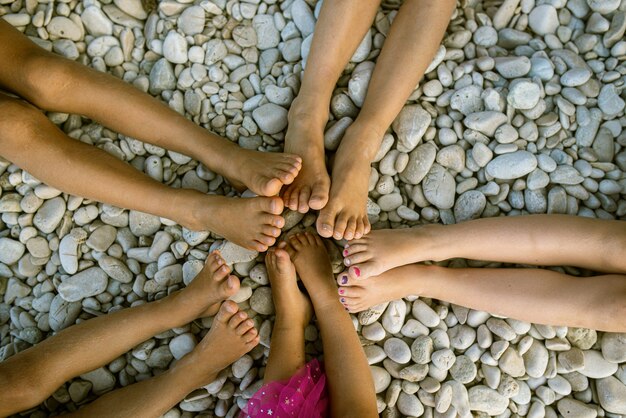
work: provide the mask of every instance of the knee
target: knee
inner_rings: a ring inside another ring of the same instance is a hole
[[[12,370],[12,368],[0,365],[0,416],[9,415],[23,411],[32,407],[44,401],[49,395],[41,391],[35,380],[29,379],[30,374],[23,371]]]
[[[35,51],[27,56],[24,60],[23,77],[24,92],[23,97],[36,106],[42,109],[49,110],[55,110],[56,103],[63,98],[66,93],[71,87],[75,64],[66,59],[44,51]]]
[[[41,124],[42,118],[46,117],[37,109],[28,103],[21,100],[13,99],[7,100],[0,100],[0,143],[5,145],[13,141],[18,141],[23,144],[24,140],[34,137],[35,132]]]

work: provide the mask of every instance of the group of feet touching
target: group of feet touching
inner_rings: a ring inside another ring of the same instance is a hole
[[[268,359],[263,373],[264,384],[240,416],[377,417],[373,380],[350,314],[414,294],[535,323],[584,327],[616,332],[626,332],[626,227],[622,222],[561,215],[541,215],[483,219],[447,226],[435,224],[403,229],[371,231],[366,211],[370,166],[383,135],[423,75],[442,38],[456,1],[406,0],[395,17],[370,82],[367,96],[358,116],[346,132],[333,159],[332,178],[328,176],[323,141],[330,99],[336,82],[377,12],[378,2],[326,0],[321,10],[299,95],[290,107],[284,154],[243,150],[177,114],[159,101],[121,81],[44,51],[0,18],[0,155],[50,185],[70,194],[171,219],[192,230],[209,230],[246,248],[264,252],[276,312]],[[205,267],[187,287],[164,298],[79,323],[0,363],[0,417],[37,406],[68,380],[111,362],[148,338],[201,317],[212,317],[212,326],[194,350],[157,376],[106,394],[71,414],[75,416],[156,417],[166,412],[190,392],[215,380],[223,369],[260,344],[254,321],[229,298],[238,292],[240,283],[217,251],[208,255]],[[253,191],[257,198],[233,198],[168,187],[99,149],[69,137],[49,121],[41,110],[80,114],[122,134],[192,157],[223,177],[236,189]],[[285,207],[298,212],[319,211],[315,231],[299,232],[279,241]],[[317,370],[319,363],[305,361],[304,330],[315,313],[324,349],[323,373]],[[317,393],[278,401],[261,395],[299,386],[294,378],[315,377]],[[323,237],[342,241],[345,271],[334,277]],[[439,262],[453,259],[490,260],[489,268],[450,268]],[[566,274],[564,269],[539,269],[528,266],[572,266],[603,273],[581,277]],[[502,263],[521,264],[527,268],[499,268]],[[305,286],[307,295],[300,290],[298,279]]]

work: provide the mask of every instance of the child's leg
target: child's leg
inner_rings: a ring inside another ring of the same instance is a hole
[[[36,405],[44,400],[62,384],[71,378],[102,366],[154,335],[184,324],[200,316],[215,312],[213,305],[220,302],[235,293],[239,287],[239,280],[234,276],[229,276],[229,271],[221,258],[212,255],[205,267],[186,289],[157,301],[88,320],[64,330],[29,349],[17,354],[0,364],[0,416],[12,414]]]
[[[75,418],[107,417],[116,418],[149,418],[161,416],[193,390],[216,379],[219,372],[256,346],[260,342],[253,323],[244,312],[240,311],[234,302],[227,301],[222,306],[209,332],[192,352],[179,361],[168,371],[158,376],[126,387],[104,395],[89,405],[68,416]]]
[[[362,239],[351,242],[344,251],[345,263],[349,268],[350,276],[356,279],[378,275],[393,268],[426,260],[440,261],[451,258],[462,258],[524,264],[547,265],[571,265],[598,271],[626,273],[626,224],[622,221],[611,221],[564,215],[529,215],[480,219],[447,226],[429,225],[410,229],[374,231]]]
[[[438,48],[456,3],[456,0],[406,0],[395,18],[378,60],[369,85],[366,98],[358,117],[347,131],[337,152],[332,171],[332,183],[329,202],[321,212],[317,222],[317,231],[324,237],[344,238],[349,239],[358,238],[370,228],[366,212],[366,203],[371,162],[377,153],[384,133],[398,114],[423,75]]]
[[[307,288],[311,297],[323,340],[325,370],[328,380],[331,413],[332,417],[377,417],[376,397],[371,373],[364,353],[350,317],[338,300],[329,258],[322,240],[316,235],[306,233],[292,236],[286,249],[294,263],[299,275]]]
[[[3,62],[0,72],[0,88],[13,92],[43,109],[84,115],[118,132],[190,156],[231,180],[236,187],[243,188],[247,187],[259,195],[272,196],[279,192],[283,184],[292,183],[302,163],[299,156],[245,150],[195,124],[159,101],[111,75],[101,73],[41,49],[4,21],[0,19],[0,38],[4,39],[0,47],[0,56]]]
[[[500,269],[472,268],[458,269],[414,264],[393,269],[367,280],[356,280],[348,277],[345,285],[339,288],[339,297],[345,298],[345,305],[353,312],[361,311],[377,304],[411,295],[418,295],[442,300],[467,307],[534,323],[592,328],[612,332],[626,332],[626,275],[615,274],[591,277],[577,277],[544,269]]]
[[[325,153],[323,139],[325,126],[328,120],[329,104],[337,81],[349,60],[370,27],[381,0],[327,0],[323,3],[316,26],[311,47],[298,96],[292,105],[289,114],[289,124],[285,142],[285,151],[303,156],[303,166],[299,175],[283,194],[286,206],[304,213],[311,209],[322,209],[328,200],[330,182],[325,165]]]
[[[211,230],[243,246],[263,251],[273,244],[284,221],[280,215],[283,208],[281,199],[265,197],[250,199],[237,199],[206,195],[197,191],[170,188],[137,171],[133,167],[102,150],[68,137],[34,107],[22,101],[0,93],[0,154],[48,184],[65,192],[127,208],[148,212],[174,220],[187,227],[196,230]],[[235,220],[232,213],[239,213]]]
[[[304,330],[310,320],[312,313],[312,308],[308,298],[298,290],[295,268],[291,262],[287,253],[282,250],[270,250],[266,256],[266,264],[271,284],[273,298],[276,315],[271,338],[270,353],[264,374],[264,383],[289,379],[294,374],[305,365]]]

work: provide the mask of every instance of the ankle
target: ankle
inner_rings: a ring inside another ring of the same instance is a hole
[[[288,114],[288,120],[290,125],[297,124],[304,127],[319,128],[324,129],[329,117],[329,101],[318,95],[312,95],[300,93],[292,103],[291,107]]]
[[[367,121],[363,121],[357,118],[357,120],[350,125],[347,130],[342,141],[342,146],[344,143],[348,144],[353,141],[358,142],[358,146],[354,147],[350,145],[351,153],[355,150],[363,155],[362,156],[371,162],[378,152],[383,137],[385,133],[386,129],[374,123]]]

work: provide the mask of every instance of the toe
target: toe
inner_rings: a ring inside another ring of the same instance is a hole
[[[270,236],[263,234],[259,234],[255,241],[257,241],[269,247],[275,244],[276,238],[272,236]]]
[[[310,207],[315,210],[319,210],[325,207],[328,201],[329,191],[329,185],[325,182],[316,182],[313,187],[313,188],[309,202]]]
[[[355,240],[358,240],[362,238],[365,233],[365,225],[362,218],[361,218],[357,220],[357,225],[355,233]]]
[[[225,299],[237,293],[240,287],[240,282],[238,278],[234,275],[230,275],[227,280],[220,284],[220,288],[221,296]]]
[[[298,201],[298,212],[303,213],[307,213],[309,209],[309,200],[310,194],[311,192],[309,187],[302,187],[299,194]]]
[[[260,338],[259,338],[257,330],[255,328],[251,328],[243,337],[244,341],[246,341],[247,344],[256,345],[259,343]]]
[[[294,251],[299,251],[302,247],[302,245],[297,235],[299,234],[294,234],[289,237],[289,242]]]
[[[266,198],[258,198],[258,204],[260,209],[265,212],[276,215],[280,215],[284,208],[283,200],[278,197],[270,197]]]
[[[360,267],[358,266],[351,266],[348,270],[350,278],[356,280],[360,279],[362,276],[362,272]]]
[[[269,246],[262,243],[258,241],[255,240],[251,242],[247,248],[248,248],[255,251],[262,252],[260,253],[267,251],[269,247]]]
[[[284,183],[280,180],[282,180],[278,175],[277,178],[269,178],[265,181],[263,189],[265,195],[268,196],[273,196],[277,194],[278,194]]]
[[[284,218],[281,216],[275,215],[271,215],[267,214],[269,215],[263,215],[263,216],[260,220],[260,222],[264,225],[266,225],[278,228],[282,228],[284,225]]]
[[[227,323],[238,311],[238,305],[234,302],[230,301],[226,301],[222,303],[222,304],[219,310],[215,319],[222,323]]]
[[[344,265],[348,266],[354,266],[358,263],[363,263],[371,259],[370,253],[366,252],[360,252],[355,254],[354,254],[344,258]],[[362,269],[360,266],[358,267]]]
[[[283,188],[283,189],[280,194],[281,198],[283,199],[284,205],[291,209],[291,205],[290,203],[292,196],[294,188],[294,187],[295,186],[291,185],[290,186]]]
[[[219,252],[215,251],[209,255],[205,264],[205,268],[208,269],[209,273],[212,275],[216,273],[222,265],[221,258],[218,253]]]
[[[246,333],[252,328],[254,327],[254,321],[251,319],[247,319],[237,326],[236,330],[236,334],[240,336],[244,335]]]
[[[280,235],[281,231],[279,228],[273,227],[268,225],[264,225],[261,230],[261,232],[265,235],[270,236],[276,238]]]
[[[345,246],[343,251],[342,253],[344,257],[348,257],[352,255],[357,254],[366,250],[367,246],[358,242],[359,241],[354,241],[354,243],[350,243],[350,244]]]
[[[363,235],[364,235],[368,234],[371,230],[371,225],[368,218],[367,217],[361,218],[364,225],[364,231]]]
[[[337,284],[340,286],[349,286],[350,284],[350,276],[344,271],[337,276]]]
[[[245,321],[248,317],[246,313],[240,310],[237,314],[233,315],[231,319],[228,322],[228,326],[231,328],[236,329],[241,323]]]
[[[213,280],[220,282],[224,280],[228,275],[230,273],[230,269],[227,265],[222,265],[213,275]]]
[[[357,221],[356,218],[350,218],[348,222],[348,224],[344,233],[344,238],[347,240],[352,240],[355,236],[356,229],[357,225]]]
[[[348,216],[342,213],[340,213],[338,217],[334,227],[333,238],[337,240],[339,240],[343,238],[345,232],[348,225]]]
[[[304,233],[304,237],[305,237],[309,245],[315,245],[316,243],[315,237],[314,234],[311,233],[307,231],[307,232]]]
[[[276,265],[278,269],[280,272],[284,272],[288,271],[289,265],[291,263],[290,256],[286,250],[282,249],[279,249],[275,250]]]
[[[317,220],[316,225],[317,230],[320,236],[327,238],[333,237],[335,214],[330,208],[326,207],[320,213]]]

